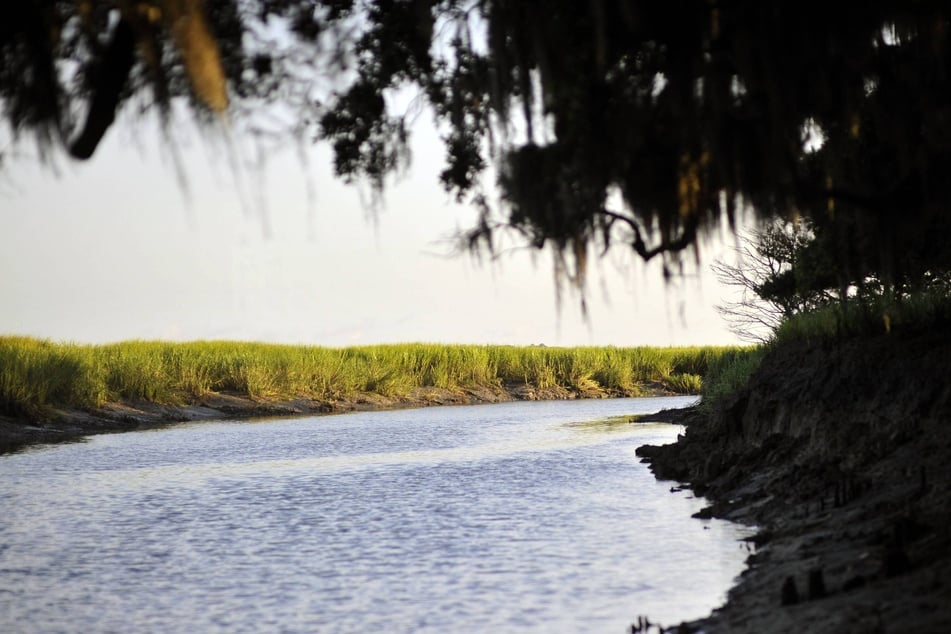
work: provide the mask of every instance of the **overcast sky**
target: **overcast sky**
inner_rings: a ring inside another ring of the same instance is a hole
[[[406,341],[567,345],[681,345],[737,343],[713,308],[725,291],[707,271],[707,264],[727,253],[733,238],[702,245],[703,266],[667,287],[658,264],[640,265],[622,247],[590,269],[589,320],[582,319],[577,299],[567,294],[558,312],[550,256],[519,251],[480,265],[468,256],[446,257],[452,232],[472,225],[474,211],[456,204],[437,186],[442,152],[432,128],[423,120],[414,131],[414,159],[410,173],[387,191],[384,209],[373,218],[358,189],[333,180],[328,150],[308,148],[305,163],[293,146],[272,155],[265,170],[255,169],[252,144],[242,141],[238,150],[226,151],[219,135],[198,139],[188,123],[177,130],[178,150],[186,177],[183,187],[169,149],[150,126],[115,125],[92,160],[81,164],[59,158],[53,166],[40,164],[24,144],[21,157],[6,160],[0,186],[0,333],[93,343],[134,339],[231,339],[338,346]]]

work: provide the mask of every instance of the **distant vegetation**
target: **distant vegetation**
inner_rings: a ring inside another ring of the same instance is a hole
[[[22,337],[0,337],[0,414],[39,419],[55,407],[94,408],[109,402],[142,400],[163,404],[197,403],[203,396],[216,392],[240,394],[262,402],[304,398],[332,402],[365,393],[402,397],[423,386],[456,390],[525,385],[540,389],[561,387],[583,393],[598,391],[613,395],[639,395],[658,388],[677,393],[698,393],[707,371],[742,353],[743,349],[725,347],[631,348],[597,347],[565,348],[463,345],[407,344],[336,348],[229,342],[168,343],[135,341],[108,345],[83,345],[52,342]]]

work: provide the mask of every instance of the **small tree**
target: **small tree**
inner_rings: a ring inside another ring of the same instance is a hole
[[[812,225],[805,221],[777,222],[752,232],[735,249],[738,263],[734,265],[721,260],[712,263],[711,268],[722,283],[740,289],[739,300],[718,305],[717,310],[727,321],[732,332],[745,341],[766,342],[782,321],[793,315],[810,310],[834,300],[836,296],[825,278],[828,272],[811,256],[808,247],[816,240]]]

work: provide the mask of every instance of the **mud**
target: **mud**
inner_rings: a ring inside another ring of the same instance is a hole
[[[675,632],[951,632],[951,375],[951,334],[920,334],[847,341],[833,346],[802,343],[774,349],[767,355],[747,390],[738,394],[718,412],[687,411],[675,415],[688,429],[680,442],[664,447],[642,447],[638,451],[659,478],[684,482],[713,503],[701,513],[755,525],[760,529],[750,547],[749,567],[729,594],[728,603],[705,619],[668,628]]]

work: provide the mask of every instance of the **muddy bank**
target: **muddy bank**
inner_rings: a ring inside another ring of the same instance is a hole
[[[731,592],[726,606],[701,621],[679,625],[670,631],[695,632],[951,632],[951,377],[951,334],[886,335],[875,339],[846,341],[833,346],[787,345],[768,354],[747,390],[735,396],[719,414],[706,416],[696,411],[681,415],[688,431],[680,442],[664,447],[643,447],[638,450],[659,478],[686,482],[714,503],[705,513],[760,526],[749,567]]]
[[[479,404],[523,400],[555,400],[636,396],[666,396],[674,394],[657,384],[631,393],[593,389],[581,391],[563,387],[539,388],[522,384],[453,390],[433,387],[418,388],[406,395],[390,396],[373,393],[364,393],[341,399],[325,401],[306,399],[271,401],[254,400],[245,395],[234,393],[210,393],[191,403],[180,405],[165,405],[144,401],[109,403],[99,408],[86,410],[66,409],[53,410],[40,421],[0,415],[0,455],[32,445],[74,441],[89,435],[150,429],[176,423],[200,420],[242,419],[273,416],[294,416],[314,414],[327,414],[447,405]]]

